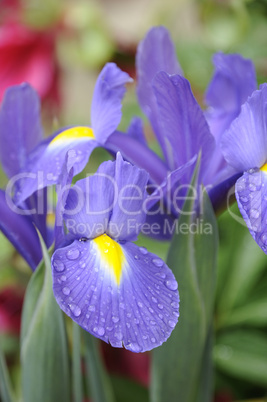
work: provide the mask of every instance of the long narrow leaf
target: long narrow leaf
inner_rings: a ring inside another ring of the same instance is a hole
[[[114,402],[115,400],[111,384],[104,367],[102,361],[99,351],[99,346],[98,342],[92,335],[85,331],[84,330],[83,334],[85,342],[85,354],[86,366],[87,370],[88,382],[90,386],[90,391],[93,402]]]
[[[14,394],[10,381],[9,375],[6,364],[1,348],[0,349],[0,399],[4,402],[14,402],[15,400]]]
[[[74,321],[73,323],[73,341],[72,364],[72,376],[73,394],[74,402],[82,402],[83,400],[83,386],[82,381],[81,358],[81,339],[80,328]]]
[[[152,368],[152,383],[151,394],[153,402],[175,401],[192,402],[199,400],[198,393],[209,395],[208,390],[199,390],[200,372],[204,356],[204,349],[207,344],[207,338],[211,323],[215,284],[215,273],[218,237],[216,220],[208,197],[204,193],[203,204],[203,212],[200,220],[193,219],[190,215],[181,214],[179,221],[179,227],[188,228],[187,232],[181,231],[174,236],[168,256],[167,263],[172,270],[178,282],[181,304],[179,321],[170,339],[153,353]],[[194,205],[193,194],[189,192],[184,208],[185,211],[192,211]],[[211,374],[206,380],[206,388],[210,389]]]
[[[22,378],[22,389],[23,401],[28,402],[47,402],[70,401],[70,388],[69,367],[67,343],[63,315],[56,302],[53,293],[50,259],[43,240],[40,238],[44,258],[30,280],[26,293],[23,310],[22,321],[21,348]]]

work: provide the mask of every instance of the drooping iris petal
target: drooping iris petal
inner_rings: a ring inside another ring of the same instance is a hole
[[[170,74],[177,74],[184,75],[177,60],[175,48],[173,43],[166,28],[162,27],[155,27],[149,31],[143,41],[140,42],[138,48],[136,58],[137,78],[138,76],[137,93],[139,103],[143,111],[150,121],[154,131],[162,148],[165,159],[168,161],[168,149],[164,146],[166,145],[160,131],[159,127],[157,106],[155,96],[152,87],[152,82],[155,75],[160,71],[164,71]]]
[[[165,143],[165,149],[168,150],[168,157],[170,169],[173,170],[186,163],[193,157],[201,151],[202,156],[199,176],[202,177],[202,172],[206,170],[210,161],[210,157],[214,149],[215,144],[214,139],[210,132],[202,111],[201,110],[191,91],[189,82],[183,77],[176,75],[171,76],[163,72],[159,72],[155,77],[153,81],[153,88],[157,100],[159,117],[161,128],[161,136]],[[186,175],[181,179],[186,183],[190,183],[193,170],[193,165]]]
[[[84,242],[77,240],[67,247],[59,249],[55,252],[52,258],[53,282],[54,293],[57,301],[62,310],[83,328],[94,335],[115,347],[123,347],[134,352],[144,352],[160,345],[169,337],[178,320],[179,310],[179,297],[177,289],[178,285],[171,271],[161,259],[132,243],[120,244],[109,238],[101,236],[100,238]]]
[[[9,178],[18,173],[20,169],[24,166],[27,157],[30,152],[42,139],[43,135],[40,117],[40,102],[37,94],[33,88],[25,83],[17,86],[11,87],[6,91],[5,96],[0,109],[0,159],[4,170]]]
[[[42,254],[40,245],[37,233],[35,228],[28,216],[24,215],[22,210],[20,215],[15,211],[11,209],[11,206],[15,207],[12,200],[7,196],[3,190],[0,190],[0,228],[8,239],[22,256],[28,263],[30,267],[34,270],[42,258]]]
[[[111,213],[114,206],[114,193],[116,192],[115,171],[115,163],[111,161],[103,162],[97,171],[94,175],[76,182],[76,183],[70,190],[66,201],[66,205],[64,213],[64,219],[69,232],[80,237],[92,238],[104,233],[107,229]]]
[[[232,123],[230,127],[222,136],[221,145],[223,154],[227,162],[238,171],[245,171],[252,168],[259,168],[264,165],[267,159],[267,134],[267,84],[262,85],[260,90],[255,91],[252,95],[242,107],[239,115]]]
[[[103,144],[109,136],[117,127],[120,122],[122,113],[121,112],[121,102],[126,90],[125,84],[133,81],[128,74],[122,71],[113,63],[107,63],[101,72],[97,80],[92,101],[91,112],[91,122],[97,141]]]
[[[92,129],[88,127],[78,126],[61,131],[58,135],[54,136],[50,142],[46,140],[37,147],[30,155],[17,182],[18,187],[15,198],[18,205],[22,202],[37,190],[57,183],[59,179],[65,159],[66,153],[68,153],[68,171],[73,167],[75,175],[79,173],[84,169],[93,150],[99,145],[95,139]]]
[[[266,254],[267,252],[267,174],[257,169],[255,169],[245,173],[236,181],[236,198],[241,213],[253,238]]]
[[[211,131],[216,138],[219,138],[222,133],[237,116],[240,112],[241,106],[257,87],[256,75],[254,66],[251,60],[245,59],[241,56],[237,54],[229,54],[227,55],[220,52],[213,56],[213,62],[215,66],[215,71],[211,82],[206,93],[206,102],[211,108],[206,115],[208,121],[211,127]]]
[[[114,197],[114,203],[107,230],[107,233],[116,239],[135,241],[146,218],[146,212],[143,207],[143,204],[146,197],[146,187],[148,180],[148,175],[145,171],[138,168],[123,160],[119,152],[117,155],[115,167],[114,178],[116,185],[117,196]]]

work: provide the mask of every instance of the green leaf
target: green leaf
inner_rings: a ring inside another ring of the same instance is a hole
[[[200,399],[197,395],[202,359],[205,359],[204,349],[207,344],[207,337],[210,329],[212,316],[215,285],[215,274],[218,238],[216,219],[210,202],[206,193],[203,195],[203,209],[201,217],[194,219],[189,215],[181,214],[179,221],[179,228],[187,227],[188,231],[175,234],[171,246],[167,260],[167,264],[172,270],[178,282],[181,303],[179,321],[169,340],[159,348],[153,351],[152,368],[152,386],[151,393],[153,402],[175,401],[192,402]],[[194,200],[188,198],[184,207],[184,211],[192,211],[194,207]],[[206,381],[206,388],[210,388],[211,375]],[[203,389],[200,394],[205,394]],[[210,354],[207,349],[205,353]]]
[[[227,332],[218,337],[216,347],[215,345],[213,356],[217,368],[230,375],[264,387],[267,387],[267,340],[265,335],[257,331],[247,330],[238,330],[231,332]]]
[[[83,400],[83,384],[82,380],[81,359],[81,339],[80,328],[78,324],[77,325],[74,321],[72,322],[73,328],[73,340],[72,363],[72,380],[73,388],[74,402],[82,402]]]
[[[42,238],[40,237],[41,244],[44,258],[32,276],[27,289],[23,309],[22,322],[21,345],[22,385],[23,402],[47,402],[70,401],[70,383],[67,341],[64,322],[63,315],[54,298],[52,287],[52,280],[50,258]]]
[[[111,380],[114,392],[116,398],[116,402],[137,402],[135,401],[142,402],[149,402],[149,396],[148,389],[136,382],[128,379],[124,377],[115,376],[111,376]]]
[[[4,402],[13,402],[15,401],[14,392],[12,388],[5,360],[1,348],[0,349],[0,399]]]
[[[88,383],[89,385],[91,397],[94,402],[113,402],[115,401],[112,387],[108,376],[105,370],[99,351],[99,343],[97,339],[93,337],[89,332],[83,331],[83,335],[85,342],[85,357],[87,372]]]

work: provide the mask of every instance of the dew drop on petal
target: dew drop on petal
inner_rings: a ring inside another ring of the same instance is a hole
[[[158,304],[158,308],[162,310],[164,306],[162,304]]]
[[[263,234],[261,237],[262,242],[266,245],[267,245],[267,234]]]
[[[97,327],[93,328],[93,330],[97,335],[102,336],[105,334],[105,329],[102,327]]]
[[[152,301],[155,303],[159,302],[158,301],[153,295],[152,297]]]
[[[169,289],[174,291],[178,289],[178,285],[176,281],[174,280],[167,280],[165,283],[166,287]]]
[[[152,260],[153,264],[157,267],[162,267],[164,263],[163,260],[159,259],[160,258],[156,258]]]
[[[65,279],[67,279],[65,275],[62,275],[60,278],[60,280],[63,282],[67,280]]]
[[[54,265],[55,269],[59,272],[62,272],[65,268],[65,267],[62,261],[58,260],[56,260],[54,261]]]
[[[172,320],[169,320],[168,323],[171,328],[174,328],[176,324],[176,322]]]
[[[127,349],[129,349],[134,352],[138,353],[141,352],[142,348],[137,343],[133,343],[133,342],[127,345]]]
[[[147,249],[143,247],[139,247],[139,251],[144,255],[146,255],[148,253]]]
[[[62,290],[63,294],[65,295],[69,295],[70,293],[70,289],[68,287],[64,287]]]
[[[116,323],[119,321],[119,318],[115,316],[112,316],[112,320],[115,324]]]
[[[179,303],[175,302],[173,302],[172,301],[171,306],[176,309],[179,308]]]
[[[156,341],[156,340],[153,336],[151,339],[152,344],[153,343],[157,342]]]
[[[141,309],[143,307],[143,303],[139,301],[138,300],[137,304]]]
[[[139,260],[139,256],[137,255],[135,255],[134,258],[135,260]]]
[[[94,312],[95,310],[95,305],[90,305],[88,308],[88,309],[90,312]]]
[[[80,253],[81,252],[77,249],[72,249],[68,250],[67,254],[67,258],[70,260],[75,260],[79,257]]]
[[[80,307],[75,304],[70,304],[69,307],[71,311],[75,317],[79,317],[81,315],[81,311]]]

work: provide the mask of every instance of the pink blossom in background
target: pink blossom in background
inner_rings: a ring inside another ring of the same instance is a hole
[[[0,51],[1,55],[0,72],[0,101],[2,100],[4,92],[9,86],[19,84],[23,82],[28,82],[37,90],[42,100],[49,100],[57,104],[59,101],[58,76],[58,66],[55,53],[55,31],[41,31],[33,30],[13,20],[8,19],[0,27]]]
[[[21,322],[21,318],[23,299],[23,291],[16,287],[7,287],[0,290],[0,334],[6,334],[19,335]]]

